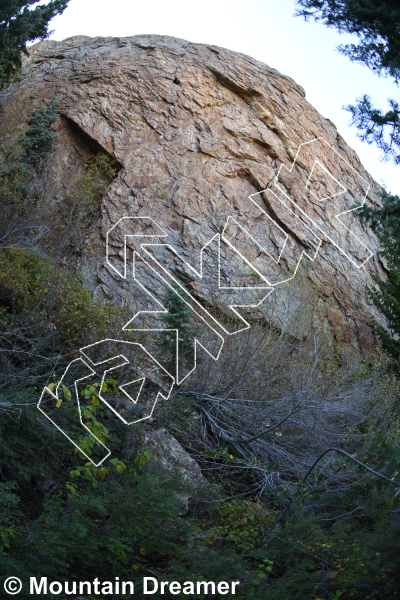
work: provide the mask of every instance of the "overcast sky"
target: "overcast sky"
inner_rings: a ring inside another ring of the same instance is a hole
[[[57,40],[76,35],[103,36],[130,36],[140,34],[160,34],[174,36],[194,42],[213,44],[249,55],[290,76],[305,89],[308,101],[325,117],[333,121],[348,144],[355,149],[364,165],[378,182],[386,184],[388,190],[400,194],[399,167],[380,160],[382,154],[379,150],[358,140],[355,128],[349,128],[350,114],[342,109],[343,105],[354,103],[355,99],[368,92],[377,108],[387,109],[387,97],[399,98],[399,89],[391,80],[378,77],[365,67],[351,62],[335,50],[337,45],[358,39],[348,35],[339,35],[336,31],[311,21],[307,23],[301,18],[294,18],[295,6],[294,0],[204,0],[197,2],[182,0],[72,0],[63,14],[52,21],[51,27],[54,31],[51,38]]]

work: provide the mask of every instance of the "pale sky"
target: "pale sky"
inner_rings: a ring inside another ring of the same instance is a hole
[[[388,97],[399,99],[399,89],[390,79],[380,78],[365,67],[351,62],[335,50],[337,45],[358,39],[349,35],[340,35],[334,30],[312,21],[305,23],[303,19],[293,17],[295,6],[294,0],[203,0],[199,2],[189,2],[185,0],[111,0],[71,0],[63,14],[52,21],[51,27],[54,31],[50,39],[60,40],[76,35],[124,37],[141,34],[159,34],[173,36],[194,42],[212,44],[249,55],[291,77],[305,89],[308,101],[325,117],[333,121],[346,142],[356,151],[365,167],[379,183],[384,183],[389,191],[400,194],[400,168],[390,163],[380,161],[381,151],[358,140],[355,127],[349,128],[350,114],[342,109],[343,105],[354,104],[356,98],[368,92],[376,107],[386,110]]]

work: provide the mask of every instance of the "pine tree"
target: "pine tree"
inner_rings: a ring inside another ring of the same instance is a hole
[[[33,111],[29,120],[27,130],[17,138],[19,147],[0,147],[0,242],[4,240],[4,236],[12,238],[13,232],[20,230],[20,221],[30,214],[32,215],[41,197],[41,193],[29,186],[30,168],[54,151],[56,147],[55,141],[57,136],[52,126],[58,117],[57,108],[57,102],[54,100],[37,110]]]
[[[17,186],[20,192],[24,195],[31,193],[26,186],[29,175],[29,167],[34,166],[43,158],[51,154],[56,148],[55,141],[57,136],[52,126],[58,118],[57,107],[57,101],[53,100],[37,110],[33,111],[28,122],[28,127],[25,132],[18,137],[18,141],[20,149],[3,147],[0,151],[4,158],[3,158],[0,170],[0,181],[4,184],[6,181]]]
[[[370,226],[376,234],[384,249],[380,253],[385,260],[389,271],[388,280],[383,280],[372,274],[373,279],[376,284],[375,288],[367,287],[367,293],[377,307],[387,320],[388,329],[381,326],[373,319],[376,332],[384,349],[396,360],[398,370],[400,370],[400,250],[400,197],[383,192],[383,204],[381,208],[373,208],[366,205],[360,209],[359,214],[362,221]]]
[[[190,323],[191,312],[190,308],[182,299],[180,295],[181,291],[179,285],[173,283],[173,289],[168,289],[164,299],[163,303],[168,312],[162,316],[165,328],[178,331],[179,362],[185,366],[190,368],[194,363],[194,347],[193,340],[196,334],[196,329]],[[160,345],[159,356],[168,371],[171,375],[175,375],[176,371],[177,356],[176,331],[164,331],[160,336]]]
[[[346,44],[338,47],[339,51],[353,61],[360,62],[379,75],[392,77],[397,84],[400,79],[400,4],[398,0],[297,0],[298,9],[295,16],[302,16],[306,19],[313,17],[316,21],[321,20],[326,26],[335,28],[340,32],[355,34],[361,39],[358,44]],[[395,164],[400,164],[400,106],[396,100],[388,99],[389,107],[387,112],[374,108],[370,98],[366,93],[361,99],[357,99],[357,104],[345,107],[352,115],[352,123],[358,128],[360,139],[370,144],[374,143],[383,151],[385,158],[392,158]]]
[[[56,149],[55,142],[57,136],[52,126],[58,118],[57,108],[58,104],[57,100],[53,99],[50,103],[45,103],[45,105],[39,109],[32,112],[31,116],[28,122],[29,127],[24,134],[19,137],[19,141],[23,151],[22,157],[28,163],[35,166],[41,158],[44,158],[50,154]]]
[[[400,372],[400,272],[399,251],[398,244],[389,243],[380,254],[386,259],[387,265],[390,270],[388,280],[384,281],[373,275],[371,276],[377,285],[377,289],[368,288],[368,294],[377,307],[386,318],[388,325],[388,330],[375,322],[374,323],[376,332],[384,349],[397,361],[397,368]]]
[[[400,79],[400,0],[307,0],[297,0],[298,9],[295,16],[312,17],[317,21],[321,20],[326,26],[335,28],[340,32],[356,34],[360,40],[358,44],[347,44],[338,47],[339,51],[354,61],[362,63],[379,75],[390,76],[398,83]],[[382,196],[383,204],[381,208],[362,207],[359,212],[362,221],[370,226],[377,235],[383,247],[381,255],[386,261],[390,272],[387,281],[372,275],[376,288],[367,287],[367,293],[375,305],[386,318],[388,329],[374,322],[376,332],[383,346],[396,361],[400,371],[400,279],[400,197],[383,192]],[[346,107],[352,114],[352,122],[358,129],[360,139],[370,144],[375,143],[383,152],[386,159],[392,158],[395,164],[400,164],[400,105],[393,99],[388,100],[390,108],[386,113],[373,107],[370,97],[365,94],[357,103]]]
[[[49,23],[53,17],[63,12],[68,4],[69,0],[52,0],[46,4],[37,6],[31,10],[32,5],[38,4],[39,0],[1,0],[0,5],[0,87],[8,84],[11,78],[21,67],[21,53],[27,53],[26,43],[47,38],[51,33],[48,29]]]

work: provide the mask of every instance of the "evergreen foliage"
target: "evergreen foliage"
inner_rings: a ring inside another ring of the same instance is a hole
[[[374,108],[369,95],[365,95],[358,100],[356,105],[350,105],[345,109],[352,113],[352,122],[360,132],[357,137],[369,144],[373,143],[383,151],[383,157],[386,159],[392,158],[395,165],[400,165],[400,108],[399,103],[392,99],[387,99],[390,109],[384,113],[382,110]]]
[[[31,113],[26,131],[18,136],[19,147],[1,146],[0,151],[0,241],[5,238],[9,239],[16,230],[20,230],[21,222],[27,215],[31,216],[41,199],[41,194],[29,185],[30,168],[38,163],[40,159],[44,159],[54,151],[56,135],[52,127],[58,117],[56,99]]]
[[[173,290],[168,288],[163,304],[169,313],[162,315],[162,319],[166,328],[173,330],[163,332],[160,336],[160,358],[164,361],[166,368],[171,374],[175,374],[176,370],[177,349],[176,340],[176,330],[178,330],[178,342],[179,360],[187,367],[194,366],[194,338],[196,334],[196,328],[190,324],[191,312],[190,307],[182,299],[180,295],[181,291],[178,284],[173,284]]]
[[[306,482],[291,476],[285,484],[274,484],[276,473],[285,469],[284,461],[272,452],[262,499],[256,498],[246,449],[236,441],[220,447],[221,427],[210,427],[199,404],[181,388],[181,395],[170,398],[149,423],[123,427],[99,399],[100,385],[113,387],[113,379],[94,381],[79,389],[83,420],[91,432],[80,439],[78,451],[35,409],[42,386],[56,386],[55,377],[71,359],[77,348],[111,335],[114,325],[126,322],[127,316],[107,303],[94,301],[60,257],[72,252],[79,253],[93,217],[97,214],[102,194],[116,171],[106,155],[98,155],[80,178],[77,190],[65,196],[56,226],[60,251],[55,253],[56,242],[43,240],[34,249],[7,243],[0,256],[0,579],[17,575],[25,583],[19,598],[30,598],[28,582],[31,575],[59,581],[127,580],[135,583],[135,597],[142,597],[141,580],[150,574],[167,581],[230,581],[239,579],[241,583],[234,597],[252,600],[336,600],[390,600],[400,594],[400,517],[397,488],[337,457],[315,469]],[[4,222],[29,198],[29,169],[56,147],[53,126],[57,104],[51,103],[33,113],[27,131],[19,138],[20,148],[3,154],[0,177],[0,202],[11,210],[2,217]],[[177,474],[157,469],[148,450],[131,445],[145,430],[165,425],[159,418],[163,410],[175,435],[189,450],[188,425],[197,433],[194,455],[207,457],[210,481],[218,472],[220,486],[210,486],[204,499]],[[397,407],[371,414],[371,410],[353,427],[344,424],[343,445],[390,479],[398,479],[400,422]],[[397,332],[400,310],[395,298],[400,298],[400,218],[399,197],[386,194],[382,209],[362,208],[363,217],[381,238],[391,272],[389,287],[383,288],[382,311],[391,309],[393,334]],[[168,312],[162,318],[167,329],[178,330],[179,353],[186,366],[193,365],[195,328],[191,323],[191,310],[179,295],[181,288],[168,289],[164,302]],[[301,374],[306,368],[305,355],[311,352],[296,341],[296,353],[290,341],[290,365],[297,369],[289,387],[282,389],[285,374],[278,370],[254,372],[254,357],[250,351],[252,376],[259,387],[266,372],[273,381],[272,400],[283,394],[285,401],[303,391]],[[323,444],[317,418],[303,438],[290,421],[285,436],[274,439],[273,452],[280,448],[278,440],[288,439],[281,456],[291,447],[298,453],[305,446]],[[225,398],[208,396],[221,414],[229,394],[245,401],[240,410],[259,401],[250,377],[244,389],[234,389],[227,361],[222,369],[230,387]],[[114,457],[95,468],[79,451],[93,446],[92,434],[112,448]],[[174,373],[177,347],[175,330],[163,332],[160,354]],[[322,356],[323,366],[318,375],[338,387],[341,365]],[[380,393],[373,395],[374,408],[398,388],[397,375],[385,373],[386,383]],[[244,369],[240,359],[246,344],[233,354],[234,374]],[[293,508],[270,530],[289,498],[294,498]],[[182,495],[192,493],[195,499],[188,512],[182,511]],[[351,398],[351,387],[347,387],[341,410],[350,402],[353,410],[360,399]],[[328,487],[326,475],[331,470],[338,474],[336,486]],[[364,379],[372,367],[366,360],[356,378]],[[64,407],[73,395],[66,387],[62,401]],[[175,413],[189,414],[183,428]],[[249,457],[256,470],[259,451]],[[326,421],[338,419],[325,408]],[[262,398],[267,419],[269,397]],[[72,417],[77,415],[75,404],[68,406]],[[235,480],[230,465],[240,467]],[[169,594],[153,594],[161,600]]]
[[[152,562],[166,563],[172,554],[183,566],[186,560],[185,545],[194,530],[194,523],[180,518],[181,502],[177,494],[187,492],[187,486],[176,476],[152,470],[143,472],[142,468],[151,457],[146,450],[123,461],[113,458],[96,470],[90,462],[83,466],[82,459],[56,430],[48,426],[45,419],[39,418],[34,404],[29,405],[34,398],[34,390],[26,387],[24,394],[24,405],[19,420],[15,419],[16,411],[22,407],[16,396],[6,411],[0,404],[0,435],[6,437],[8,443],[0,445],[0,576],[3,580],[14,572],[25,582],[21,598],[29,598],[28,578],[33,575],[47,576],[50,580],[91,581],[96,577],[113,580],[116,575],[126,580],[134,581],[138,593],[143,576]],[[102,422],[104,434],[115,450],[122,451],[125,439],[124,432],[120,430],[115,435],[115,422],[101,414],[97,401],[93,398],[92,409],[97,407],[97,418]],[[49,483],[49,491],[41,494],[34,485],[39,480]]]
[[[389,272],[387,280],[383,280],[374,275],[371,276],[376,284],[376,288],[368,288],[368,294],[387,321],[388,330],[375,322],[375,328],[383,347],[396,361],[398,370],[400,367],[400,243],[400,197],[383,192],[383,206],[379,208],[373,208],[366,205],[361,208],[359,212],[361,219],[368,224],[377,235],[383,247],[380,254],[385,260]]]
[[[297,0],[298,9],[295,15],[322,21],[326,26],[335,28],[339,31],[357,35],[360,39],[359,44],[347,44],[339,46],[339,51],[353,61],[360,62],[379,75],[392,77],[397,84],[400,78],[400,6],[397,0],[387,0],[383,2],[379,0]],[[375,143],[383,152],[386,158],[391,157],[396,164],[400,164],[400,110],[398,102],[392,99],[387,100],[391,109],[385,112],[374,108],[368,95],[364,95],[355,105],[350,105],[345,109],[352,113],[352,122],[360,130],[359,138],[368,143]]]
[[[316,20],[321,20],[326,26],[335,28],[339,31],[357,35],[360,39],[359,45],[347,44],[339,47],[340,51],[354,61],[360,62],[379,74],[392,76],[397,82],[400,78],[400,7],[397,0],[328,0],[297,0],[297,4],[300,8],[296,12],[296,16],[312,17]]]
[[[388,0],[384,2],[377,0],[297,0],[297,15],[322,21],[326,26],[335,28],[340,32],[355,34],[361,39],[358,45],[352,44],[340,46],[339,50],[353,61],[360,62],[378,74],[393,77],[396,83],[400,80],[400,6],[397,0]],[[400,353],[400,343],[397,338],[400,332],[400,212],[399,197],[383,192],[383,206],[379,208],[363,207],[359,212],[361,219],[368,224],[377,235],[383,246],[382,256],[386,261],[389,271],[388,281],[372,276],[376,284],[376,288],[369,288],[368,293],[373,302],[387,319],[388,330],[375,322],[375,328],[382,345],[399,365]],[[390,108],[386,113],[373,107],[370,97],[365,94],[356,104],[346,107],[352,113],[352,123],[358,127],[360,140],[376,144],[382,151],[386,159],[392,158],[395,164],[400,164],[400,104],[392,99],[388,100]]]
[[[69,0],[51,0],[46,4],[30,8],[39,3],[39,0],[2,0],[0,4],[0,87],[8,84],[11,78],[21,68],[21,53],[28,54],[26,44],[38,39],[42,40],[48,37],[51,33],[48,28],[51,19],[64,11],[68,4]]]
[[[37,110],[33,111],[28,122],[28,128],[25,133],[21,134],[19,140],[23,151],[21,156],[29,165],[36,165],[40,159],[44,158],[50,154],[56,149],[55,142],[57,136],[52,126],[58,118],[57,108],[58,102],[54,99]]]

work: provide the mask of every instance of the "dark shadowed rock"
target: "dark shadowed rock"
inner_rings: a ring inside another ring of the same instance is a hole
[[[141,439],[143,446],[149,449],[151,453],[151,460],[161,467],[166,471],[175,470],[181,474],[184,481],[197,485],[204,483],[205,481],[198,463],[185,451],[181,445],[164,427],[155,431],[146,432]]]

